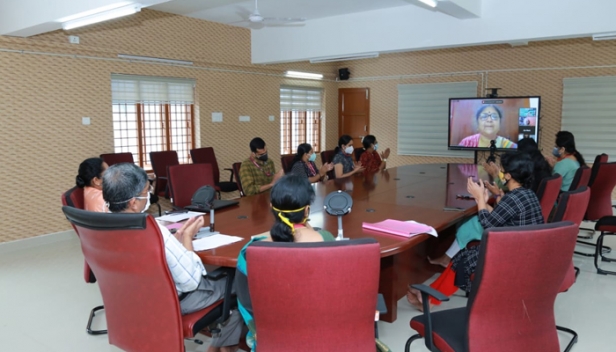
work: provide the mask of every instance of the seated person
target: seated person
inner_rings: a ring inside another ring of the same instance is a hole
[[[553,174],[559,173],[562,177],[561,191],[565,192],[568,191],[578,168],[586,165],[583,156],[576,149],[574,136],[571,132],[565,131],[561,131],[556,134],[555,146],[552,154],[557,159],[551,158],[549,160],[553,166]]]
[[[274,184],[283,174],[283,169],[276,172],[274,162],[268,158],[266,145],[263,139],[256,137],[250,141],[251,154],[248,159],[242,162],[240,169],[240,178],[245,196],[254,195],[269,190]]]
[[[472,241],[481,240],[484,229],[499,227],[535,225],[544,223],[541,209],[538,198],[529,188],[533,180],[533,165],[529,155],[522,153],[505,153],[501,158],[501,162],[505,179],[505,184],[510,190],[503,195],[497,195],[496,204],[493,209],[488,203],[488,192],[483,183],[476,184],[470,177],[468,181],[467,190],[474,198],[478,207],[478,215],[471,218],[461,224],[457,230],[455,240],[444,256],[430,263],[446,266],[445,270],[434,283],[430,286],[448,296],[456,292],[458,287],[470,293],[471,287],[470,277],[474,272],[478,255],[479,246],[466,247],[468,243]],[[410,287],[406,297],[412,305],[421,310],[421,293],[417,290]],[[438,304],[436,300],[431,300],[431,303]]]
[[[317,182],[321,180],[327,180],[327,172],[333,169],[333,163],[324,163],[320,169],[317,168],[314,162],[316,159],[316,155],[311,145],[307,143],[303,143],[298,146],[296,154],[292,162],[291,174],[301,175],[305,175],[311,183]]]
[[[365,170],[361,163],[354,163],[352,158],[353,150],[353,139],[348,135],[344,135],[339,138],[338,145],[335,149],[335,155],[332,162],[334,164],[335,176],[337,178],[341,178],[345,177],[350,176],[356,173]]]
[[[241,251],[238,260],[236,277],[239,282],[247,282],[248,269],[246,259],[246,249],[252,243],[258,241],[291,242],[312,242],[335,241],[333,235],[325,230],[316,231],[307,222],[310,211],[310,206],[316,194],[304,175],[289,174],[281,178],[273,187],[270,194],[271,206],[275,221],[269,233],[255,236]],[[238,304],[240,312],[249,330],[246,341],[251,351],[255,351],[257,343],[256,329],[250,302],[249,292],[240,289],[238,285]],[[379,351],[389,351],[388,347],[376,340]]]
[[[224,297],[226,280],[222,279],[216,281],[206,278],[206,271],[200,258],[193,250],[192,241],[194,236],[204,224],[203,217],[198,216],[189,220],[173,235],[165,226],[159,224],[160,231],[164,242],[166,260],[177,291],[181,311],[183,315],[192,313],[213,304]],[[120,163],[110,167],[103,176],[103,197],[111,213],[136,213],[145,212],[150,206],[150,185],[145,171],[132,163]],[[213,338],[208,352],[223,351],[233,352],[237,350],[242,327],[239,313],[234,309],[226,325],[222,328],[220,336]]]
[[[388,148],[382,151],[380,155],[377,151],[378,147],[378,143],[374,135],[368,135],[363,138],[362,143],[365,150],[362,154],[359,161],[366,171],[373,173],[384,169],[386,166],[387,159],[390,153],[390,149]]]
[[[495,139],[495,146],[500,149],[515,148],[518,146],[508,139],[497,135],[500,130],[503,114],[500,107],[496,105],[484,105],[476,112],[475,121],[479,133],[464,138],[459,144],[459,146],[470,147],[490,147],[490,141]]]
[[[78,174],[76,177],[76,186],[84,189],[84,209],[89,211],[98,212],[106,212],[107,210],[104,206],[105,203],[102,194],[102,175],[109,166],[100,158],[89,158],[82,162],[79,167]]]

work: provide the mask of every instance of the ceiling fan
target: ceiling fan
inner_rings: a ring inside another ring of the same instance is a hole
[[[294,26],[299,26],[303,25],[306,20],[305,18],[285,18],[267,17],[263,17],[260,13],[258,9],[258,0],[255,0],[255,5],[254,9],[251,13],[247,13],[247,9],[241,8],[243,13],[239,13],[245,19],[241,21],[234,22],[232,23],[237,23],[248,22],[250,28],[259,29],[265,26],[271,27]]]

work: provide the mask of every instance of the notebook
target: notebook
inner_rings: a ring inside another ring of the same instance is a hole
[[[393,234],[405,237],[411,237],[415,235],[424,233],[433,235],[433,236],[437,237],[437,233],[434,228],[430,227],[430,226],[412,221],[404,221],[388,219],[384,221],[376,223],[362,223],[362,227],[371,230]]]
[[[184,207],[184,209],[192,211],[209,213],[211,209],[217,210],[231,206],[239,204],[239,201],[235,200],[213,200],[210,206],[203,207],[192,205],[191,205]]]

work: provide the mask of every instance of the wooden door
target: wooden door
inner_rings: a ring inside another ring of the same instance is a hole
[[[361,142],[363,137],[369,134],[369,128],[370,100],[369,88],[346,88],[344,89],[339,89],[338,109],[339,117],[339,136],[346,134],[350,135],[353,139],[353,144],[354,148],[362,148]]]

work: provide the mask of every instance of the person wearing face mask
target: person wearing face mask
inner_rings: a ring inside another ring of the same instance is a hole
[[[98,212],[106,212],[105,203],[102,194],[102,175],[109,166],[100,158],[89,158],[82,162],[79,167],[78,174],[76,177],[76,186],[84,189],[84,209],[89,211]]]
[[[549,158],[548,160],[553,166],[553,174],[559,173],[562,177],[562,182],[561,191],[568,191],[578,168],[586,165],[583,156],[576,149],[574,136],[571,132],[565,131],[561,131],[556,134],[555,146],[553,149],[552,153],[555,158]]]
[[[276,172],[274,163],[268,156],[266,145],[263,139],[257,137],[252,139],[249,145],[251,150],[249,158],[242,162],[240,169],[240,177],[242,184],[243,191],[246,196],[258,194],[266,191],[273,187],[275,183],[284,173],[282,169]]]
[[[353,140],[351,136],[347,135],[342,135],[338,141],[338,145],[335,149],[335,155],[332,162],[334,166],[335,174],[335,178],[343,178],[364,170],[364,168],[360,162],[356,163],[353,162],[352,156],[354,148],[353,147]]]
[[[435,260],[429,259],[431,263],[446,267],[445,271],[430,286],[448,296],[452,295],[460,288],[468,292],[472,289],[470,278],[475,269],[478,256],[479,246],[466,247],[469,242],[480,240],[485,229],[499,227],[507,227],[543,224],[544,220],[538,198],[530,188],[533,182],[533,163],[531,157],[525,153],[516,153],[510,152],[501,156],[501,163],[508,192],[504,194],[500,193],[496,195],[496,202],[493,208],[488,204],[489,196],[488,190],[482,182],[478,183],[469,178],[467,184],[467,191],[473,196],[478,207],[478,214],[461,224],[456,231],[456,238],[444,256]],[[412,305],[421,310],[422,297],[419,291],[410,287],[406,298]],[[439,304],[439,302],[431,299],[431,304]]]
[[[192,244],[193,237],[205,223],[202,216],[189,219],[173,236],[165,226],[158,224],[164,243],[166,260],[177,291],[182,315],[189,314],[204,308],[216,302],[224,297],[226,280],[222,279],[216,281],[206,278],[206,270],[200,258],[194,251]],[[115,213],[143,213],[149,208],[150,185],[145,171],[132,163],[120,163],[109,167],[103,176],[102,194],[110,212]],[[208,352],[214,352],[218,351],[233,352],[237,350],[242,328],[240,314],[236,311],[232,311],[229,321],[222,329],[220,336],[213,339]]]
[[[376,172],[385,169],[387,160],[391,149],[387,148],[379,154],[378,151],[378,143],[375,136],[371,135],[368,135],[363,138],[362,143],[365,150],[362,154],[359,161],[366,171],[371,172]]]
[[[307,143],[303,143],[298,146],[297,151],[292,162],[292,168],[290,174],[302,175],[308,177],[308,180],[312,183],[327,179],[327,172],[333,169],[333,163],[324,163],[320,169],[317,168],[314,162],[316,159],[316,155],[311,145]]]

